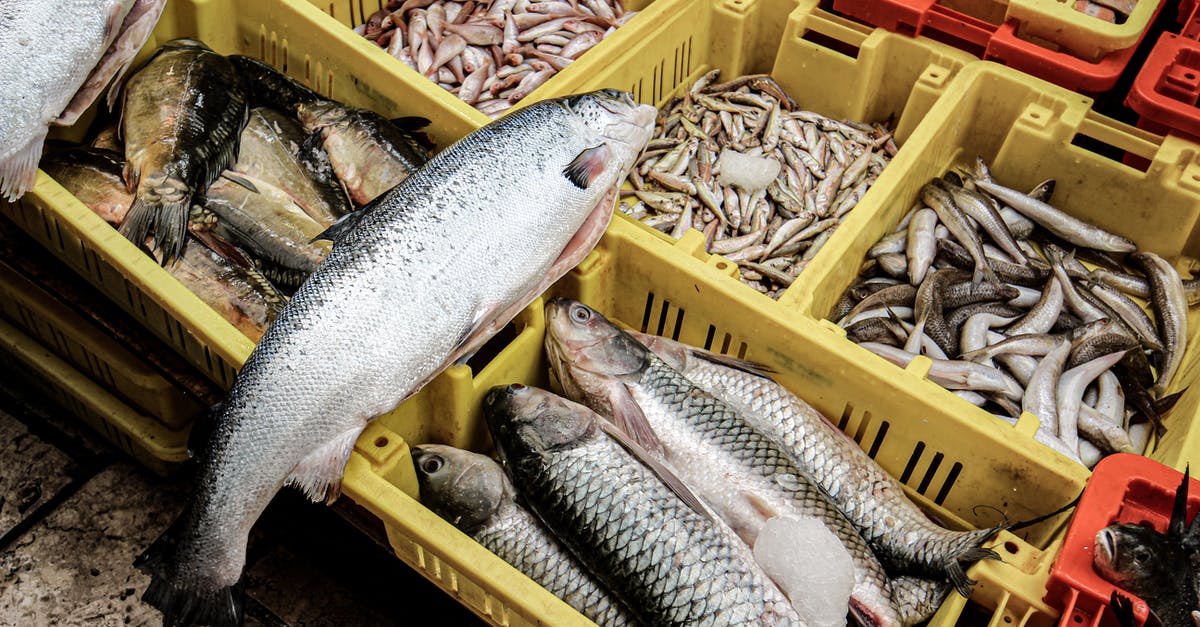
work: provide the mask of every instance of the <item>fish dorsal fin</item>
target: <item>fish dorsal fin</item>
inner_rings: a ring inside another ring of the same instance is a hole
[[[662,445],[640,406],[636,402],[626,385],[618,381],[609,384],[608,399],[611,407],[613,423],[641,447],[661,456],[666,455]]]
[[[712,514],[699,498],[686,485],[677,474],[611,422],[600,417],[596,421],[601,430],[625,449],[635,458],[645,466],[689,507],[709,521],[715,520]]]
[[[694,357],[715,364],[727,367],[753,375],[769,379],[771,374],[776,372],[772,367],[756,362],[738,358],[691,346],[689,350]]]
[[[380,199],[378,197],[359,210],[344,215],[319,234],[310,240],[310,244],[322,240],[329,241],[336,245],[348,233],[361,221],[370,207]]]
[[[1181,542],[1185,537],[1187,526],[1186,518],[1187,514],[1188,491],[1190,476],[1190,464],[1185,467],[1182,480],[1176,491],[1171,516],[1166,535],[1173,540]]]
[[[573,184],[580,189],[585,189],[603,172],[610,157],[610,152],[606,144],[600,144],[579,153],[564,169],[562,174]]]

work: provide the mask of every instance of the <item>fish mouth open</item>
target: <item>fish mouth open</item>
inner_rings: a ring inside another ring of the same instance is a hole
[[[1116,554],[1116,540],[1114,535],[1108,528],[1100,530],[1096,537],[1095,545],[1096,563],[1105,566],[1112,564]]]

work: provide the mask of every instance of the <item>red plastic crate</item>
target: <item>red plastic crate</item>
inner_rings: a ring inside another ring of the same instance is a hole
[[[834,0],[833,9],[847,16],[890,31],[929,38],[956,46],[984,59],[1001,63],[1072,90],[1088,94],[1097,94],[1112,89],[1143,39],[1128,48],[1106,55],[1095,63],[1066,53],[1050,49],[1017,36],[1018,21],[1013,20],[997,25],[938,4],[936,0]],[[1162,7],[1161,3],[1155,13],[1155,18]]]
[[[1176,491],[1182,481],[1183,473],[1140,455],[1116,454],[1105,458],[1096,466],[1080,500],[1058,556],[1050,571],[1044,601],[1062,611],[1059,626],[1086,627],[1119,627],[1109,607],[1111,593],[1120,589],[1100,577],[1093,568],[1094,540],[1100,530],[1114,523],[1148,524],[1160,532],[1166,532]],[[1200,511],[1200,481],[1194,478],[1189,481],[1188,521]],[[1137,625],[1144,625],[1149,609],[1141,599],[1122,591],[1133,600]]]
[[[1195,23],[1197,11],[1193,10],[1182,35],[1163,32],[1137,75],[1125,100],[1126,105],[1139,114],[1138,127],[1160,134],[1174,134],[1193,140],[1200,140],[1200,71],[1200,43]]]

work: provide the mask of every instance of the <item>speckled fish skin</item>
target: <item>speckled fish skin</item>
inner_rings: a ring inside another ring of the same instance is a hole
[[[135,0],[56,0],[16,1],[10,0],[0,4],[0,58],[6,61],[0,65],[0,194],[14,201],[32,186],[48,126],[59,118],[119,32],[119,27]]]
[[[850,599],[850,612],[866,625],[899,625],[902,621],[892,603],[890,586],[884,570],[862,537],[816,487],[809,483],[782,448],[754,429],[739,411],[699,388],[607,319],[577,301],[555,299],[546,304],[547,333],[545,342],[551,367],[568,395],[611,417],[619,402],[612,394],[613,387],[622,386],[643,414],[681,480],[708,504],[745,541],[752,545],[766,520],[777,515],[808,516],[820,521],[842,542],[853,561],[855,582]]]
[[[164,44],[150,61],[127,81],[122,98],[121,131],[125,141],[126,186],[135,192],[135,200],[121,228],[121,233],[137,245],[153,236],[161,250],[164,263],[169,264],[182,252],[191,200],[203,193],[220,174],[235,161],[239,136],[247,117],[246,96],[239,78],[228,61],[201,42],[189,39],[175,39]]]
[[[145,597],[173,619],[224,619],[243,567],[249,530],[278,489],[285,484],[298,486],[314,499],[334,500],[339,492],[341,474],[356,438],[371,419],[393,408],[456,360],[472,353],[595,246],[611,216],[616,189],[651,134],[655,111],[622,92],[605,90],[536,103],[476,131],[446,149],[367,211],[351,214],[357,221],[340,223],[332,252],[296,293],[245,362],[219,415],[196,484],[197,488],[172,541],[151,549],[140,563],[155,575]],[[589,163],[586,182],[569,178],[571,165]]]
[[[801,625],[791,605],[756,564],[749,548],[727,527],[692,510],[655,475],[597,427],[598,416],[587,408],[539,389],[513,385],[493,389],[485,399],[485,415],[507,473],[542,521],[647,625]]]
[[[953,580],[957,584],[969,584],[963,568],[982,558],[999,558],[992,550],[979,548],[997,529],[956,532],[936,525],[905,496],[902,486],[877,464],[856,443],[827,420],[822,414],[770,378],[697,357],[690,347],[662,337],[634,333],[634,337],[703,390],[737,407],[754,428],[776,442],[791,458],[807,479],[820,488],[893,571]]]
[[[436,513],[597,624],[612,627],[635,626],[637,622],[630,612],[613,597],[533,514],[516,500],[516,491],[500,466],[487,456],[444,445],[427,444],[413,447],[412,451],[422,502]]]

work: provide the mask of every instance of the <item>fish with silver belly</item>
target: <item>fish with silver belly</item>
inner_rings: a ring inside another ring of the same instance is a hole
[[[854,526],[891,571],[951,580],[963,595],[969,597],[971,582],[964,570],[980,559],[1000,559],[994,551],[979,546],[998,530],[954,531],[936,525],[905,496],[902,486],[848,437],[816,410],[770,378],[762,366],[679,343],[663,337],[631,332],[632,336],[700,388],[737,408],[756,430],[773,440],[788,454],[807,479],[821,489]]]
[[[450,522],[490,551],[509,563],[599,625],[618,627],[637,624],[631,613],[609,593],[539,520],[519,502],[515,489],[498,463],[487,456],[443,445],[426,444],[411,448],[422,502],[441,517]]]
[[[162,610],[168,622],[229,624],[241,620],[240,603],[233,590],[245,563],[248,532],[279,487],[296,486],[314,500],[336,500],[344,467],[355,441],[368,422],[408,398],[448,366],[471,355],[530,302],[592,250],[610,220],[617,188],[651,133],[655,109],[636,104],[629,93],[603,90],[539,102],[483,127],[450,146],[368,208],[345,217],[328,234],[335,245],[327,258],[296,292],[244,364],[216,420],[192,499],[177,525],[138,561],[153,577],[143,599]]]
[[[740,412],[696,386],[599,313],[576,301],[556,298],[546,304],[547,331],[544,345],[555,377],[569,395],[607,417],[645,449],[671,463],[681,479],[751,546],[767,520],[779,516],[810,517],[820,521],[842,542],[854,563],[854,585],[848,610],[859,622],[869,625],[899,625],[904,621],[893,604],[888,576],[862,537],[817,487],[811,484],[781,447],[755,430]]]
[[[163,263],[170,264],[182,251],[193,196],[204,193],[221,172],[234,163],[240,134],[247,117],[246,97],[240,79],[228,61],[201,42],[190,39],[177,39],[165,43],[146,64],[126,82],[122,96],[121,131],[125,141],[126,172],[125,179],[128,188],[135,193],[135,200],[121,229],[122,234],[139,246],[149,237],[153,237],[161,249]]]
[[[1187,520],[1189,473],[1185,472],[1181,483],[1176,492],[1171,516],[1165,534],[1147,526],[1126,523],[1109,525],[1097,533],[1095,544],[1094,567],[1101,577],[1140,597],[1164,626],[1200,626],[1200,521],[1197,515],[1189,526]]]
[[[802,624],[787,600],[755,562],[750,550],[729,528],[686,505],[659,477],[608,435],[603,419],[587,408],[544,391],[516,384],[492,389],[485,398],[485,417],[507,474],[536,513],[588,569],[628,606],[640,623],[650,625],[734,625],[738,624],[793,625]]]
[[[0,195],[12,202],[32,188],[49,125],[73,125],[115,75],[118,82],[136,53],[147,40],[165,5],[165,0],[43,0],[36,2],[6,2],[0,5],[0,58],[7,60],[0,69]]]

